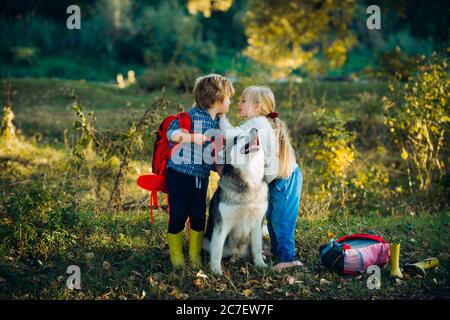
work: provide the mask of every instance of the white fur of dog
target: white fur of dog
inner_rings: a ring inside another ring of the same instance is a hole
[[[260,145],[257,130],[253,128],[247,135],[247,140],[243,134],[237,138],[232,146],[227,149],[227,163],[223,170],[219,185],[211,201],[207,228],[203,248],[210,252],[210,266],[212,271],[218,274],[222,274],[221,260],[223,256],[231,256],[235,259],[245,257],[248,253],[250,245],[253,256],[254,266],[259,267],[266,267],[262,254],[262,222],[268,206],[268,188],[264,180],[264,153]]]

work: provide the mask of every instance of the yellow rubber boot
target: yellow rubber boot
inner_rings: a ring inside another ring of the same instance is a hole
[[[167,236],[169,248],[170,258],[173,268],[176,269],[183,268],[184,264],[184,258],[182,250],[183,237],[183,233],[182,231],[176,234],[168,233],[168,236]]]
[[[391,267],[390,274],[391,277],[399,278],[403,278],[403,274],[401,272],[399,262],[400,248],[400,244],[391,244],[389,245],[390,253],[390,263]]]
[[[439,265],[439,261],[437,258],[433,257],[434,258],[429,258],[419,262],[412,264],[408,264],[404,266],[405,268],[406,269],[417,272],[423,276],[425,276],[426,272],[425,271],[436,267]]]
[[[196,231],[192,229],[191,229],[190,233],[189,242],[189,256],[191,264],[194,267],[200,267],[201,265],[201,253],[202,243],[204,235],[204,231]]]

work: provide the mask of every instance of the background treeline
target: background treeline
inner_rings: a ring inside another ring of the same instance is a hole
[[[65,0],[57,1],[29,0],[9,1],[0,2],[0,77],[53,77],[95,80],[113,80],[118,72],[126,73],[128,69],[134,69],[140,76],[148,66],[153,69],[162,68],[167,65],[181,65],[187,73],[196,71],[241,74],[250,74],[259,69],[261,65],[243,55],[247,42],[245,14],[256,4],[251,0],[230,1],[231,7],[225,11],[213,11],[210,17],[205,17],[202,13],[190,14],[187,5],[197,1],[167,0],[144,1],[140,0],[100,0],[90,1],[82,0],[77,2],[81,9],[81,30],[67,30],[66,25],[66,9],[73,1]],[[407,57],[445,50],[448,45],[448,1],[367,1],[361,0],[356,2],[352,20],[349,31],[355,34],[357,42],[348,53],[347,62],[336,70],[325,70],[321,75],[346,76],[359,71],[371,76],[376,73],[370,71],[394,72],[398,69],[407,69],[411,63]],[[366,7],[371,4],[379,4],[382,10],[382,31],[368,30],[366,26]],[[276,4],[289,20],[289,8],[282,0],[279,5],[269,1],[258,1],[259,5],[270,7]],[[319,9],[322,1],[316,1]],[[297,72],[302,74],[301,68]]]

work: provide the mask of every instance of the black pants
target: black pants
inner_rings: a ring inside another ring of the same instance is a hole
[[[189,215],[191,228],[196,231],[204,231],[206,218],[206,198],[209,179],[203,177],[203,179],[181,173],[171,168],[167,168],[166,180],[169,193],[170,216],[169,221],[168,232],[174,234],[178,233],[184,229],[188,217]]]

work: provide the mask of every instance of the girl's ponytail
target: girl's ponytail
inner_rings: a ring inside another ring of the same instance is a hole
[[[270,121],[275,131],[275,135],[278,142],[279,158],[279,165],[278,178],[288,178],[292,173],[294,169],[295,159],[295,153],[293,148],[290,142],[288,130],[286,124],[281,120],[277,116]]]

